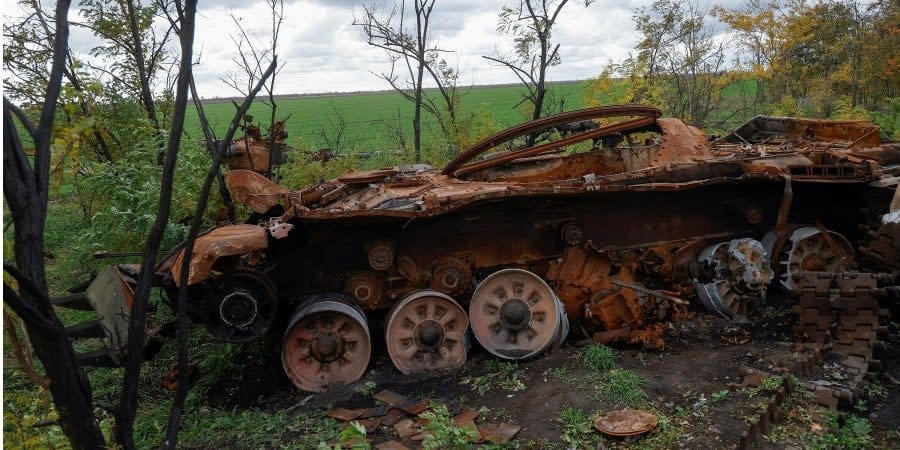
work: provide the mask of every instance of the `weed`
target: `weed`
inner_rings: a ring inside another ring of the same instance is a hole
[[[883,386],[878,384],[872,383],[868,383],[861,386],[862,390],[864,393],[866,398],[873,400],[876,400],[887,396],[888,392]]]
[[[365,397],[370,397],[377,385],[374,381],[368,381],[363,384],[355,388],[356,392]]]
[[[759,314],[761,318],[766,320],[783,318],[791,312],[790,308],[786,307],[767,306],[760,309]]]
[[[600,380],[600,389],[591,396],[598,400],[603,400],[615,402],[627,406],[635,406],[645,401],[646,395],[640,388],[648,383],[647,379],[627,369],[614,369],[604,373]]]
[[[595,371],[604,371],[612,369],[617,366],[618,355],[613,349],[596,343],[593,343],[585,348],[582,355],[582,361],[585,366]]]
[[[804,433],[803,440],[808,448],[824,450],[838,448],[846,450],[853,450],[872,447],[873,442],[871,435],[872,427],[866,419],[851,415],[847,417],[845,423],[841,425],[837,414],[828,410],[825,415],[828,432],[824,434]]]
[[[569,369],[564,366],[554,367],[549,369],[548,374],[553,378],[561,381],[565,381],[569,379]]]
[[[650,433],[640,440],[637,447],[641,449],[667,449],[676,448],[679,441],[684,433],[684,428],[674,422],[664,415],[658,414],[658,422],[657,427],[653,429]]]
[[[754,396],[762,394],[765,395],[769,395],[774,393],[783,386],[783,378],[780,376],[770,376],[763,379],[759,386],[753,388],[748,391],[750,396]]]
[[[711,393],[711,401],[714,403],[724,400],[729,394],[729,390],[725,389]]]
[[[487,372],[481,375],[465,377],[460,381],[460,384],[467,385],[482,396],[491,390],[503,390],[513,392],[524,391],[526,387],[521,378],[524,371],[517,364],[510,362],[499,362],[495,360],[490,360],[485,364]]]
[[[364,425],[356,421],[351,421],[338,435],[339,442],[330,447],[324,442],[320,442],[318,446],[318,450],[340,450],[343,448],[348,448],[352,450],[370,450],[371,446],[367,440],[367,431]]]
[[[454,426],[453,419],[449,411],[445,405],[441,404],[432,404],[429,410],[419,415],[419,417],[428,421],[425,429],[429,431],[422,443],[422,448],[426,450],[445,449],[466,449],[476,442],[478,435],[477,430],[470,426],[458,427]]]
[[[603,441],[602,437],[598,435],[593,426],[593,421],[591,415],[581,410],[573,408],[565,408],[560,413],[559,419],[562,424],[560,438],[567,444],[569,448],[579,449],[588,448],[597,448]]]

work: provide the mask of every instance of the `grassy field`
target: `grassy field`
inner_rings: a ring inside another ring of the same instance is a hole
[[[323,129],[332,131],[339,113],[346,122],[346,136],[349,148],[368,149],[389,148],[396,143],[385,123],[397,125],[398,112],[402,118],[402,126],[407,135],[411,135],[412,103],[392,91],[371,93],[314,95],[277,100],[279,120],[287,116],[288,144],[295,147],[322,148],[327,145],[320,135]],[[486,111],[500,129],[522,122],[528,118],[514,106],[522,99],[522,88],[518,86],[473,86],[461,100],[463,113]],[[207,101],[205,105],[205,112],[217,135],[222,136],[236,108],[229,101]],[[553,97],[564,100],[566,110],[582,107],[582,82],[553,83],[550,88]],[[268,106],[258,102],[249,110],[257,123],[268,124]],[[199,137],[199,127],[195,109],[191,109],[185,123],[185,129],[193,136]],[[425,113],[423,121],[426,127],[435,127],[434,118]]]

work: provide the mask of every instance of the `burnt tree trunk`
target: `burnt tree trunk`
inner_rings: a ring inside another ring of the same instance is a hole
[[[23,319],[35,353],[42,363],[50,383],[50,389],[59,417],[60,426],[75,449],[96,449],[106,445],[94,416],[90,384],[77,361],[73,348],[49,300],[43,256],[43,239],[48,200],[51,133],[63,76],[69,31],[67,17],[71,0],[61,0],[56,4],[55,21],[54,51],[50,74],[38,125],[34,128],[22,114],[18,118],[32,136],[35,147],[32,167],[23,149],[12,115],[15,107],[5,99],[3,111],[4,133],[3,169],[4,195],[14,223],[14,250],[17,269],[6,270],[17,279],[19,293],[4,284],[4,301]]]

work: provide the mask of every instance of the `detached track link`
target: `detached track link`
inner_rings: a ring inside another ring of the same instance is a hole
[[[797,329],[811,341],[823,347],[830,346],[832,351],[840,357],[840,363],[854,372],[848,384],[852,390],[864,381],[870,370],[877,370],[881,363],[873,358],[874,350],[882,344],[877,338],[886,329],[880,325],[880,319],[887,316],[888,312],[880,308],[877,297],[884,294],[884,290],[878,288],[877,281],[885,276],[881,274],[850,272],[802,272],[797,274],[801,293],[796,311],[799,315]]]
[[[876,231],[869,231],[866,241],[859,249],[862,259],[862,266],[876,270],[896,270],[900,265],[900,223],[888,223],[881,225]]]
[[[781,419],[781,413],[779,409],[783,403],[786,397],[796,389],[790,377],[783,376],[781,385],[769,399],[765,410],[760,413],[756,420],[751,423],[746,431],[741,434],[740,439],[735,448],[739,450],[748,450],[764,446],[765,442],[763,437],[771,431],[776,423]]]

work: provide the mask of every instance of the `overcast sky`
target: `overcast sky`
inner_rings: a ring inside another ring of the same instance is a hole
[[[284,23],[279,41],[279,58],[283,68],[276,87],[278,94],[333,92],[389,89],[388,85],[374,74],[389,70],[384,52],[365,43],[358,28],[352,25],[354,13],[360,14],[361,2],[357,0],[294,0],[285,2]],[[586,8],[574,0],[569,2],[558,20],[553,39],[560,44],[561,65],[551,69],[550,80],[574,80],[596,76],[607,62],[624,58],[638,41],[631,18],[632,10],[650,2],[637,0],[599,0]],[[512,38],[497,34],[497,15],[504,1],[458,0],[437,0],[432,16],[431,34],[441,47],[455,52],[450,58],[457,60],[461,71],[461,85],[517,82],[515,76],[507,69],[495,66],[480,56],[510,51]],[[194,69],[201,97],[233,96],[238,94],[219,79],[231,68],[236,49],[231,37],[237,31],[229,15],[239,17],[244,28],[267,41],[270,31],[270,18],[265,1],[200,0],[194,52],[201,55],[200,66]],[[83,51],[95,44],[95,38],[83,29],[73,28],[72,47]]]

